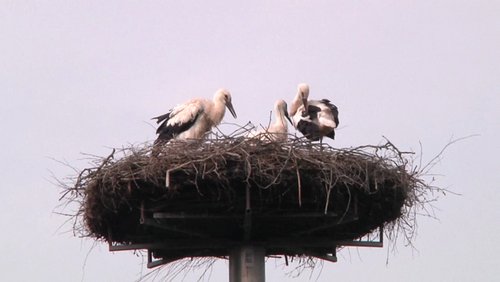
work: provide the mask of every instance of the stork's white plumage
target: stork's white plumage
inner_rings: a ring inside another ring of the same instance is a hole
[[[307,139],[314,141],[322,140],[324,136],[334,139],[335,135],[335,130],[339,124],[338,113],[338,108],[327,99],[317,100],[308,100],[309,94],[309,86],[304,83],[298,84],[298,90],[296,96],[291,104],[290,111],[294,125]]]
[[[237,116],[231,103],[231,95],[229,91],[225,89],[219,89],[215,94],[213,100],[201,99],[202,98],[193,99],[183,104],[177,106],[172,109],[166,114],[152,118],[157,120],[157,123],[161,123],[156,132],[158,137],[155,143],[163,142],[167,142],[172,139],[203,139],[207,133],[211,131],[212,127],[217,126],[222,120],[225,114],[225,108],[227,107],[235,119]]]
[[[288,135],[288,127],[286,119],[291,123],[292,123],[288,114],[287,109],[287,103],[283,100],[277,100],[275,103],[274,110],[275,122],[268,127],[262,130],[254,131],[250,132],[248,136],[250,138],[257,138],[264,141],[269,141],[286,142]]]

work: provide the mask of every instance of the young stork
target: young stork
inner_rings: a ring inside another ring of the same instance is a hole
[[[274,108],[275,122],[265,129],[251,132],[248,135],[249,138],[257,138],[263,141],[267,141],[286,142],[288,137],[288,129],[287,122],[285,118],[291,123],[292,123],[287,110],[287,105],[285,101],[280,99],[275,102]]]
[[[338,108],[327,99],[317,100],[308,100],[309,94],[309,86],[304,83],[298,84],[298,90],[296,96],[292,102],[289,114],[292,116],[294,126],[309,140],[322,142],[324,136],[334,139],[335,135],[335,130],[339,124],[338,113]]]
[[[229,110],[235,119],[237,117],[231,101],[231,96],[228,90],[224,89],[218,89],[213,97],[213,101],[199,98],[191,100],[185,103],[172,108],[168,113],[153,118],[158,124],[161,123],[156,132],[158,136],[155,142],[155,145],[159,143],[167,142],[172,139],[202,139],[207,133],[211,131],[212,127],[217,126],[222,120],[224,116],[226,106]]]

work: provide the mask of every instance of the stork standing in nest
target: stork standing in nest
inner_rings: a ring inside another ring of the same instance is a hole
[[[292,123],[287,110],[287,105],[285,101],[280,99],[275,102],[274,108],[275,122],[268,127],[262,130],[254,131],[250,132],[248,135],[249,138],[257,138],[261,140],[266,141],[286,142],[288,137],[288,129],[287,120]]]
[[[338,108],[327,99],[317,100],[308,100],[309,94],[309,85],[302,83],[298,85],[297,93],[291,104],[289,113],[292,118],[294,127],[298,130],[308,139],[312,141],[318,141],[322,142],[324,136],[334,139],[335,135],[335,130],[339,124],[338,113]]]
[[[172,108],[168,113],[153,118],[160,125],[156,132],[158,135],[154,145],[161,143],[167,142],[172,139],[202,139],[213,127],[219,125],[225,114],[226,106],[235,119],[237,116],[232,104],[230,91],[223,89],[218,89],[212,100],[202,99],[201,98],[193,99],[185,103]]]

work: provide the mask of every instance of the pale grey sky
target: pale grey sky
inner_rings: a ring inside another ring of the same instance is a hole
[[[311,98],[329,98],[340,108],[341,126],[332,145],[342,147],[380,143],[384,135],[402,149],[419,151],[419,141],[424,146],[423,160],[430,160],[451,138],[477,134],[481,136],[460,142],[449,148],[433,172],[440,175],[436,183],[462,195],[442,197],[436,204],[439,221],[420,217],[415,251],[398,243],[396,253],[387,249],[351,249],[342,251],[336,264],[325,263],[319,281],[495,281],[500,275],[499,219],[500,147],[500,1],[272,1],[204,1],[89,1],[6,1],[0,1],[0,89],[3,98],[0,107],[3,159],[0,169],[2,176],[1,239],[0,277],[3,281],[135,281],[145,269],[144,261],[130,252],[109,253],[106,245],[73,237],[67,225],[58,229],[65,219],[52,213],[58,204],[59,189],[50,183],[50,170],[59,178],[75,173],[51,159],[66,161],[81,170],[87,165],[81,153],[105,155],[114,147],[155,139],[151,118],[192,97],[211,97],[216,89],[225,87],[231,90],[238,120],[226,115],[227,122],[266,124],[275,100],[281,98],[290,102],[300,81],[311,85]],[[267,281],[305,281],[308,276],[293,280],[283,275],[289,268],[276,267],[272,260],[266,264]],[[220,262],[214,267],[211,281],[227,281],[227,262]],[[196,272],[184,281],[197,278]]]

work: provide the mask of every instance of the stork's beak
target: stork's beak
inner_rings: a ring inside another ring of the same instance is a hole
[[[227,101],[226,104],[226,106],[229,110],[234,118],[237,118],[237,116],[232,104],[231,101]]]
[[[289,116],[288,112],[286,110],[284,113],[285,117],[290,123],[291,124],[293,125],[293,123]]]
[[[304,108],[304,112],[302,114],[303,116],[307,115],[308,111],[308,103],[307,98],[306,98],[302,96],[302,101]]]
[[[301,94],[302,98],[302,102],[304,106],[304,107],[307,111],[307,105],[308,107],[307,103],[308,104],[307,98],[306,98],[302,95]]]

